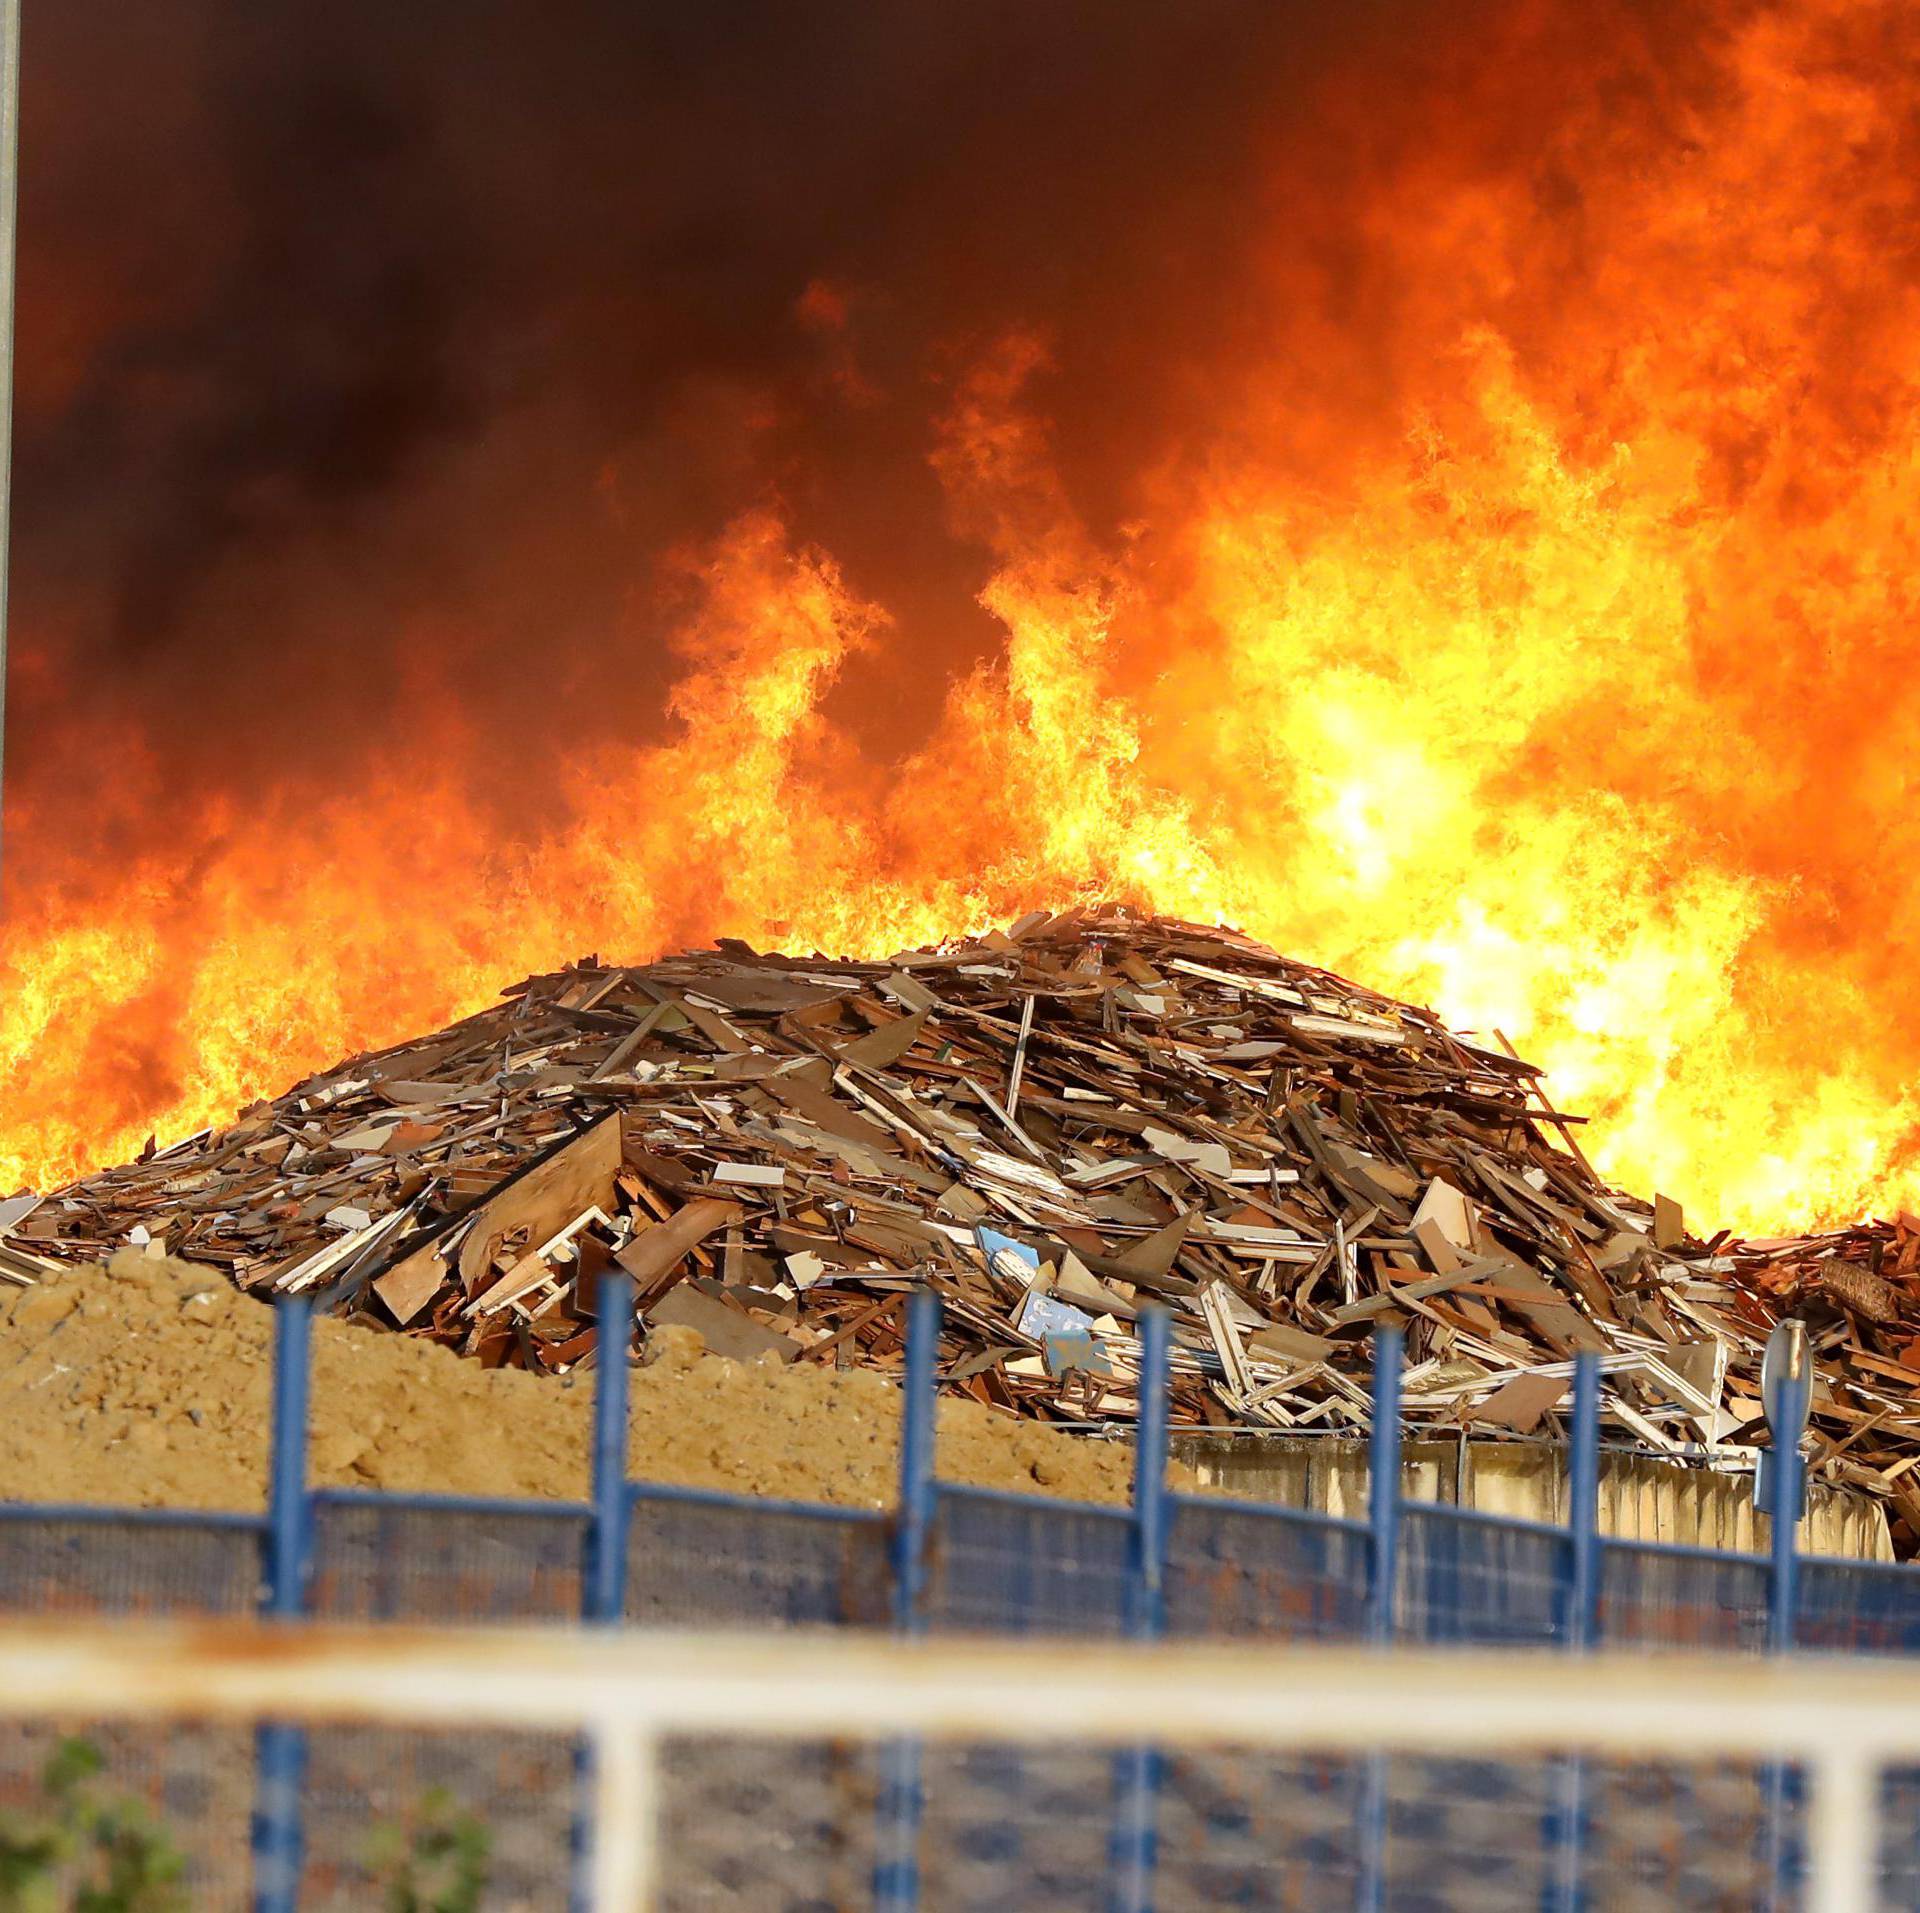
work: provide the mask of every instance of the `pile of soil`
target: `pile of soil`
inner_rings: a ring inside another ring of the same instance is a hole
[[[32,1289],[0,1289],[0,1488],[7,1499],[250,1511],[264,1505],[270,1418],[273,1312],[209,1270],[123,1248],[106,1264],[60,1270]],[[486,1370],[436,1344],[322,1318],[314,1322],[309,1480],[316,1486],[579,1500],[587,1495],[593,1385],[590,1371],[554,1380],[515,1370]],[[849,1506],[886,1507],[895,1496],[900,1400],[896,1385],[870,1370],[740,1364],[707,1354],[694,1331],[676,1327],[655,1335],[651,1362],[633,1373],[629,1469],[640,1480]],[[938,1473],[960,1483],[1112,1504],[1128,1499],[1131,1457],[1126,1445],[1090,1442],[965,1401],[939,1403]]]

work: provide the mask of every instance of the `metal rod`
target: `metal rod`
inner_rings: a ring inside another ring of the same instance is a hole
[[[1796,1644],[1798,1562],[1797,1533],[1803,1489],[1804,1462],[1797,1433],[1805,1425],[1810,1378],[1789,1376],[1782,1380],[1777,1430],[1770,1455],[1771,1515],[1767,1639],[1771,1654],[1789,1654]],[[1788,1762],[1775,1758],[1766,1768],[1768,1806],[1766,1832],[1771,1907],[1795,1904],[1792,1777]]]
[[[1386,1643],[1393,1638],[1399,1543],[1401,1472],[1400,1383],[1402,1337],[1397,1330],[1386,1329],[1375,1334],[1371,1425],[1369,1437],[1369,1517],[1372,1542],[1369,1599],[1369,1635],[1376,1643]]]
[[[638,1910],[654,1907],[658,1900],[660,1795],[657,1734],[647,1724],[612,1716],[598,1723],[591,1741],[595,1824],[606,1831],[596,1845],[584,1904],[596,1909]]]
[[[912,1296],[909,1306],[901,1423],[900,1478],[893,1565],[895,1625],[900,1634],[917,1637],[926,1631],[927,1552],[935,1501],[936,1372],[941,1310],[938,1295],[924,1288]],[[910,1913],[920,1901],[919,1843],[924,1807],[921,1748],[918,1738],[889,1740],[881,1749],[872,1901],[878,1913]]]
[[[1829,1751],[1811,1767],[1812,1797],[1809,1808],[1807,1891],[1804,1903],[1808,1913],[1865,1913],[1885,1903],[1880,1874],[1880,1772],[1874,1763],[1856,1753]]]
[[[577,1627],[306,1625],[294,1630],[247,1619],[154,1621],[120,1616],[0,1622],[0,1720],[252,1719],[276,1711],[337,1725],[450,1723],[574,1732],[610,1717],[648,1724],[664,1736],[818,1741],[932,1733],[955,1743],[1132,1745],[1147,1718],[1164,1743],[1201,1748],[1283,1746],[1332,1755],[1383,1746],[1503,1760],[1575,1746],[1630,1760],[1752,1759],[1754,1748],[1780,1747],[1817,1764],[1835,1753],[1880,1765],[1920,1766],[1920,1664],[1911,1657],[1650,1653],[1643,1647],[1544,1661],[1537,1649],[1376,1649],[1320,1640],[1183,1640],[1155,1643],[1067,1638],[941,1637],[909,1642],[876,1630],[585,1630]]]
[[[1797,1530],[1803,1487],[1804,1462],[1797,1437],[1776,1437],[1771,1456],[1772,1496],[1768,1638],[1771,1652],[1789,1652],[1795,1645],[1798,1567]],[[1790,1377],[1782,1381],[1780,1427],[1797,1431],[1804,1423],[1808,1380]]]
[[[1601,1559],[1598,1520],[1599,1436],[1599,1366],[1593,1354],[1587,1351],[1576,1358],[1569,1468],[1569,1603],[1566,1625],[1567,1645],[1577,1650],[1591,1649],[1597,1638]]]
[[[1395,1329],[1380,1329],[1375,1334],[1369,1454],[1369,1524],[1370,1528],[1368,1634],[1377,1648],[1391,1644],[1394,1634],[1401,1504],[1402,1441],[1400,1419],[1401,1334]],[[1372,1750],[1361,1761],[1356,1809],[1359,1840],[1359,1867],[1354,1901],[1360,1913],[1380,1913],[1387,1903],[1388,1769],[1386,1754]]]
[[[923,1609],[927,1574],[927,1547],[936,1490],[934,1472],[937,1354],[941,1312],[939,1296],[924,1288],[912,1296],[909,1309],[902,1411],[899,1495],[895,1544],[895,1620],[902,1633],[924,1633]]]
[[[1128,1631],[1139,1638],[1160,1638],[1166,1631],[1165,1567],[1169,1514],[1166,1474],[1169,1424],[1171,1315],[1162,1304],[1147,1307],[1141,1321],[1142,1352],[1133,1485],[1133,1602]]]
[[[1167,1623],[1164,1583],[1170,1507],[1166,1483],[1172,1317],[1163,1305],[1148,1306],[1141,1318],[1141,1359],[1133,1485],[1133,1521],[1127,1619],[1128,1633],[1141,1641],[1163,1638]],[[1145,1743],[1121,1750],[1114,1758],[1115,1819],[1111,1840],[1108,1904],[1113,1913],[1152,1913],[1158,1856],[1159,1800],[1165,1760],[1157,1746]]]
[[[596,1292],[598,1327],[590,1501],[582,1593],[582,1619],[589,1624],[614,1627],[624,1616],[632,1496],[627,1478],[630,1376],[627,1357],[632,1341],[634,1298],[632,1278],[621,1269],[603,1271]],[[572,1872],[571,1913],[589,1913],[600,1901],[601,1883],[610,1868],[617,1878],[621,1868],[606,1852],[607,1842],[625,1839],[621,1821],[607,1818],[610,1777],[605,1768],[607,1734],[577,1741],[574,1760],[576,1801],[571,1830]],[[613,1737],[622,1759],[631,1760],[632,1750],[620,1736]]]
[[[622,1270],[602,1273],[597,1287],[598,1331],[591,1489],[593,1516],[589,1532],[589,1558],[582,1617],[591,1623],[616,1624],[625,1612],[630,1498],[627,1479],[629,1404],[628,1352],[633,1333],[633,1279]]]
[[[306,1473],[310,1367],[311,1310],[306,1297],[290,1296],[276,1304],[268,1518],[262,1614],[282,1621],[300,1616],[305,1610],[312,1516]],[[252,1827],[253,1905],[256,1913],[291,1913],[297,1904],[304,1852],[302,1796],[306,1762],[306,1734],[293,1723],[267,1720],[255,1732],[256,1787]]]
[[[1570,1652],[1590,1652],[1596,1641],[1601,1556],[1598,1529],[1599,1408],[1600,1365],[1592,1352],[1581,1352],[1575,1359],[1573,1413],[1569,1455],[1565,1603],[1561,1633]],[[1577,1913],[1582,1897],[1586,1835],[1585,1761],[1577,1753],[1555,1761],[1554,1801],[1547,1819],[1555,1913]]]
[[[309,1401],[311,1312],[305,1297],[289,1296],[276,1303],[266,1575],[266,1592],[261,1611],[274,1616],[295,1616],[304,1611],[306,1570],[310,1549],[311,1510],[306,1483],[306,1451]]]

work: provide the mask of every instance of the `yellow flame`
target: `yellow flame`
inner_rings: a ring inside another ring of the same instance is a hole
[[[501,983],[592,949],[631,959],[711,934],[876,955],[1094,893],[1244,927],[1274,944],[1507,1037],[1548,1066],[1557,1098],[1596,1117],[1589,1152],[1621,1182],[1683,1196],[1697,1221],[1777,1229],[1897,1206],[1910,1192],[1917,1135],[1920,700],[1912,579],[1920,574],[1920,189],[1909,149],[1920,15],[1867,0],[1804,0],[1740,14],[1685,83],[1630,47],[1639,117],[1572,88],[1546,178],[1480,150],[1475,88],[1534,86],[1540,14],[1516,8],[1506,64],[1480,56],[1408,116],[1403,147],[1357,160],[1350,228],[1386,315],[1356,337],[1282,218],[1267,235],[1271,340],[1196,382],[1183,446],[1133,477],[1134,523],[1110,539],[1082,524],[1027,395],[1043,350],[1022,337],[982,354],[933,435],[956,536],[983,550],[981,601],[1004,630],[1001,656],[952,684],[933,734],[897,761],[862,750],[861,661],[916,639],[758,505],[688,560],[699,601],[679,632],[671,735],[546,772],[450,751],[476,768],[232,816],[186,817],[108,893],[33,898],[0,939],[0,1185],[46,1182],[213,1119],[346,1052],[420,1032],[486,1001]],[[523,777],[545,827],[501,850],[480,801]]]

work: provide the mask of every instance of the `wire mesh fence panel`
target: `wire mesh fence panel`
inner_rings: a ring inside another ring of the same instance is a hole
[[[9,1511],[0,1512],[0,1612],[48,1617],[98,1614],[185,1617],[245,1613],[261,1598],[262,1534],[252,1523],[128,1514],[99,1519]]]
[[[885,1624],[892,1614],[887,1521],[874,1513],[855,1510],[807,1510],[726,1500],[651,1496],[640,1490],[632,1501],[625,1614],[629,1622],[661,1626],[703,1625],[856,1626]]]
[[[1798,1770],[1730,1760],[1687,1762],[1637,1760],[1581,1762],[1582,1806],[1585,1821],[1582,1878],[1592,1904],[1615,1913],[1703,1912],[1764,1907],[1786,1909],[1799,1905],[1804,1855],[1804,1783]]]
[[[315,1504],[309,1613],[330,1620],[455,1623],[571,1620],[580,1616],[583,1554],[588,1522],[583,1510],[518,1508],[508,1504],[411,1503],[403,1499],[341,1500],[318,1496]]]
[[[781,1913],[835,1913],[871,1904],[879,1797],[877,1747],[859,1742],[759,1740],[727,1738],[669,1739],[660,1753],[662,1883],[659,1899],[664,1913],[693,1913],[697,1909],[779,1909]]]
[[[1765,1560],[1640,1542],[1607,1541],[1602,1544],[1598,1628],[1602,1644],[1681,1650],[1717,1650],[1758,1653],[1766,1650],[1770,1575]]]
[[[1168,1633],[1175,1636],[1355,1639],[1366,1629],[1369,1539],[1364,1529],[1305,1513],[1173,1496],[1164,1582]]]
[[[920,1837],[921,1905],[932,1913],[1002,1913],[1009,1907],[1047,1907],[1063,1913],[1096,1913],[1109,1903],[1114,1795],[1114,1758],[1102,1748],[970,1745],[935,1742],[921,1750],[925,1808]]]
[[[577,1743],[571,1735],[470,1729],[401,1730],[366,1727],[311,1730],[303,1795],[305,1858],[299,1902],[303,1913],[354,1913],[376,1906],[478,1906],[490,1913],[539,1913],[566,1905],[578,1800]],[[469,1885],[478,1897],[460,1897]]]
[[[1401,1755],[1381,1762],[1386,1834],[1380,1865],[1388,1902],[1405,1913],[1440,1913],[1444,1909],[1474,1909],[1474,1913],[1528,1913],[1551,1902],[1548,1891],[1557,1862],[1559,1762],[1549,1757],[1518,1760],[1415,1757]]]
[[[1920,1651],[1920,1578],[1911,1566],[1809,1558],[1801,1563],[1798,1575],[1797,1645],[1820,1650],[1892,1654]]]
[[[1347,1913],[1355,1906],[1360,1875],[1363,1763],[1349,1758],[1260,1749],[1198,1749],[1166,1752],[1157,1805],[1159,1842],[1153,1904],[1165,1910],[1223,1907],[1290,1908],[1305,1913]]]
[[[1881,1882],[1880,1904],[1885,1908],[1920,1909],[1920,1766],[1894,1766],[1883,1772],[1879,1785],[1879,1867]]]
[[[1412,1641],[1490,1645],[1547,1645],[1563,1637],[1571,1547],[1566,1536],[1554,1530],[1518,1524],[1450,1507],[1409,1506],[1401,1516],[1396,1618],[1401,1637]]]
[[[1122,1633],[1127,1625],[1132,1521],[1125,1512],[1093,1506],[940,1486],[930,1538],[925,1616],[935,1630],[1053,1633],[1108,1637]]]
[[[251,1905],[250,1822],[254,1797],[253,1735],[250,1728],[178,1722],[152,1723],[72,1721],[23,1723],[0,1721],[0,1860],[0,1908],[78,1907],[82,1880],[98,1886],[101,1872],[81,1873],[85,1854],[55,1866],[46,1896],[36,1899],[25,1881],[32,1834],[66,1819],[59,1779],[49,1767],[76,1743],[98,1761],[98,1771],[83,1781],[84,1799],[101,1806],[133,1805],[156,1854],[172,1854],[179,1863],[176,1886],[195,1913],[237,1913]]]
[[[1164,1913],[1236,1908],[1341,1913],[1372,1898],[1400,1913],[1529,1913],[1557,1902],[1562,1876],[1594,1913],[1791,1908],[1799,1903],[1804,1811],[1796,1776],[1788,1775],[1780,1839],[1771,1836],[1768,1771],[1751,1764],[1576,1761],[1570,1757],[1340,1756],[1268,1749],[1204,1748],[1167,1751],[1150,1791],[1155,1850],[1146,1901]],[[810,1913],[869,1905],[879,1812],[878,1747],[850,1742],[671,1741],[662,1760],[664,1906],[675,1909],[763,1908]],[[918,1744],[918,1904],[932,1913],[998,1913],[1030,1906],[1084,1913],[1121,1903],[1115,1841],[1121,1779],[1111,1750],[1046,1743],[1017,1746],[931,1740]],[[1915,1842],[1889,1848],[1888,1905],[1909,1905]]]

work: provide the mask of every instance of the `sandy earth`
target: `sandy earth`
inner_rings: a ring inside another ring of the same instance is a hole
[[[122,1249],[107,1266],[65,1271],[32,1290],[0,1289],[0,1495],[19,1500],[250,1510],[264,1504],[272,1311],[207,1270]],[[313,1484],[494,1496],[583,1498],[587,1492],[592,1382],[481,1368],[425,1341],[321,1318],[314,1325],[310,1475]],[[899,1392],[871,1371],[742,1365],[705,1354],[692,1330],[662,1330],[656,1359],[633,1373],[629,1469],[635,1479],[846,1505],[881,1507],[891,1502],[897,1464]],[[1122,1444],[1090,1443],[962,1401],[940,1404],[937,1472],[964,1483],[1114,1504],[1129,1494],[1130,1451]]]

